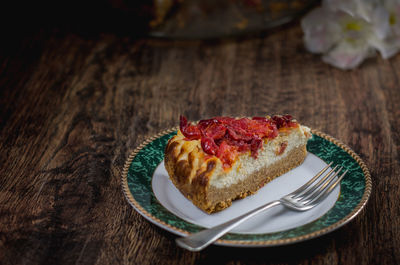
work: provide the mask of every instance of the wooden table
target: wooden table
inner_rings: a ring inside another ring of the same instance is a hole
[[[87,31],[78,27],[43,27],[38,23],[8,43],[0,54],[0,264],[292,264],[400,264],[400,167],[399,163],[400,141],[400,54],[387,61],[377,57],[368,60],[354,71],[341,71],[323,63],[319,56],[305,52],[302,41],[302,33],[298,21],[284,27],[251,37],[206,41],[177,41],[140,38],[126,31],[116,32],[111,28]],[[123,195],[120,181],[122,168],[131,151],[149,136],[178,124],[178,115],[183,114],[192,120],[219,115],[243,116],[262,115],[267,113],[291,113],[305,124],[340,139],[358,153],[370,169],[373,181],[373,190],[367,206],[353,221],[336,231],[316,239],[288,246],[255,249],[212,246],[199,253],[193,253],[176,247],[174,240],[176,236],[148,222],[129,205]]]

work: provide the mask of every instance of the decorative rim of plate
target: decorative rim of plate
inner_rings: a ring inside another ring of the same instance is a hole
[[[333,137],[315,129],[311,129],[312,133],[334,144],[342,149],[350,155],[358,164],[362,170],[365,177],[365,189],[362,198],[356,207],[346,216],[337,222],[329,226],[322,229],[305,235],[284,239],[260,241],[232,240],[220,239],[215,242],[215,244],[229,246],[238,246],[259,247],[276,246],[290,244],[307,240],[321,236],[337,229],[352,220],[365,206],[370,196],[372,189],[372,181],[370,173],[366,165],[363,161],[350,147]],[[154,222],[166,227],[171,231],[177,232],[181,234],[190,234],[189,232],[171,225],[154,216],[144,209],[133,197],[129,189],[127,176],[132,162],[136,155],[147,145],[158,138],[178,130],[178,125],[160,132],[146,139],[130,153],[123,167],[121,179],[123,191],[126,198],[131,205],[143,215]]]

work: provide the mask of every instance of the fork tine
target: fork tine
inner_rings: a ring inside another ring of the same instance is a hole
[[[318,173],[310,180],[302,186],[290,194],[291,195],[297,195],[302,193],[310,187],[310,183],[311,184],[323,174],[333,163],[333,161],[332,161],[324,168]]]
[[[333,170],[328,174],[317,184],[313,187],[313,189],[308,192],[307,195],[303,196],[304,197],[300,199],[304,201],[311,200],[309,199],[315,197],[324,190],[326,186],[328,186],[331,182],[339,173],[342,169],[344,167],[339,168],[335,173],[336,166]]]
[[[317,182],[318,179],[319,178],[315,178],[313,182],[309,184],[303,191],[292,197],[294,198],[298,198],[302,196],[304,197],[309,195],[311,193],[323,183],[324,183],[327,178],[333,173],[334,173],[337,167],[338,167],[337,165],[332,169],[321,179]],[[320,178],[321,174],[318,174],[319,176]],[[316,182],[318,183],[316,185],[315,182]]]
[[[341,171],[343,167],[339,168],[336,173],[336,168],[339,166],[335,166],[332,170],[325,175],[319,182],[308,189],[307,192],[303,193],[302,196],[301,200],[303,200],[303,201],[310,198],[311,197],[315,194],[322,191],[338,173],[339,172]]]
[[[327,187],[326,187],[316,196],[313,199],[306,203],[309,206],[315,204],[317,204],[326,198],[341,181],[344,177],[348,170],[345,170],[343,174],[335,181]]]

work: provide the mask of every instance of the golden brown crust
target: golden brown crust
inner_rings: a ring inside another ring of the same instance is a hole
[[[195,205],[204,210],[209,207],[206,199],[206,195],[209,185],[209,178],[216,166],[217,162],[217,158],[212,158],[205,161],[204,158],[205,155],[201,149],[200,142],[196,143],[192,143],[195,141],[185,141],[183,136],[179,131],[178,134],[169,140],[165,150],[165,166],[170,178],[176,187],[180,190],[183,195],[192,201]]]
[[[209,177],[216,165],[216,162],[213,160],[209,160],[211,161],[207,161],[206,171],[203,171],[194,178],[193,183],[198,183],[198,185],[203,186],[207,186],[209,182]]]

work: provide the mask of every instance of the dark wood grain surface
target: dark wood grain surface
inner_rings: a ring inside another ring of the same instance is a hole
[[[101,27],[91,31],[79,30],[75,27],[41,27],[40,23],[18,35],[13,33],[0,54],[0,264],[312,264],[400,264],[400,118],[400,54],[387,61],[378,57],[367,60],[361,67],[352,71],[342,71],[324,64],[319,57],[306,52],[302,43],[302,33],[298,21],[265,33],[243,38],[203,41],[156,40]],[[353,221],[336,231],[316,239],[289,246],[255,249],[211,246],[200,253],[192,253],[177,247],[174,242],[175,236],[146,221],[126,202],[121,189],[120,178],[124,163],[131,151],[149,136],[177,124],[180,113],[192,120],[219,115],[245,116],[262,115],[267,113],[291,113],[303,123],[338,138],[360,155],[372,172],[373,190],[367,206]]]

